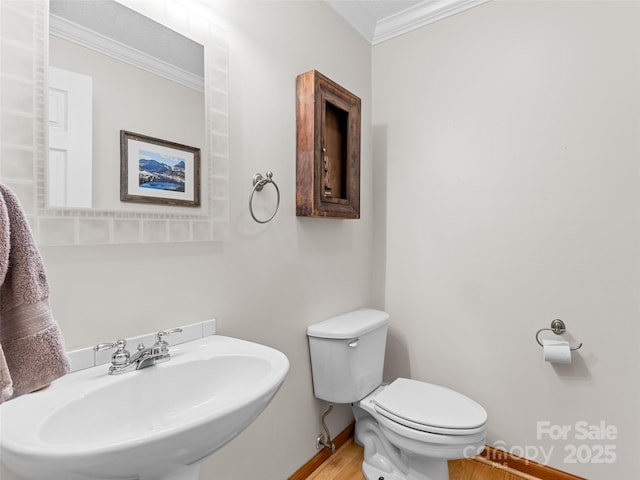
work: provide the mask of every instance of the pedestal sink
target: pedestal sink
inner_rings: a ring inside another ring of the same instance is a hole
[[[29,480],[94,480],[98,479],[147,480],[198,480],[201,460],[235,437],[259,415],[277,392],[287,373],[289,364],[285,355],[269,347],[229,337],[214,335],[173,347],[170,361],[147,368],[116,376],[107,375],[108,366],[104,365],[66,375],[44,390],[8,401],[0,406],[0,458],[12,470]]]

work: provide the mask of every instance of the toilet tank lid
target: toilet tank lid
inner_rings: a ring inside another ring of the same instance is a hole
[[[357,310],[339,315],[312,325],[307,328],[307,335],[311,337],[315,337],[331,339],[351,339],[365,334],[388,324],[389,316],[386,312],[369,308],[362,308]]]

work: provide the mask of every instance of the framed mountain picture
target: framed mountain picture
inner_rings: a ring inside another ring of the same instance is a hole
[[[120,133],[121,169],[121,182],[120,201],[200,207],[200,149],[185,145],[127,131],[121,129]]]

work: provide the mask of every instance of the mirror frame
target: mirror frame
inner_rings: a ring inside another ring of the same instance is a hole
[[[87,245],[214,241],[227,240],[229,236],[229,190],[228,51],[226,33],[213,23],[210,12],[199,10],[196,4],[178,3],[173,0],[156,1],[120,0],[116,1],[203,45],[205,61],[205,121],[206,137],[205,154],[202,158],[206,173],[201,182],[205,194],[199,211],[172,213],[170,207],[157,212],[64,208],[49,208],[46,204],[46,164],[48,157],[48,88],[49,0],[38,0],[31,2],[0,2],[0,17],[8,17],[15,28],[1,34],[3,39],[9,57],[15,53],[16,61],[5,64],[0,86],[4,91],[0,104],[3,126],[1,130],[0,181],[10,187],[19,197],[39,245]],[[119,184],[113,187],[119,193]]]

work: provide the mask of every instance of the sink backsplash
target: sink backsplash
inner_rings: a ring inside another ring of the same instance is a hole
[[[71,366],[71,372],[77,371],[96,366],[110,363],[113,352],[113,350],[109,350],[98,352],[94,352],[93,345],[85,348],[69,351],[67,353]],[[183,331],[165,338],[170,345],[175,345],[199,339],[208,336],[216,334],[217,328],[217,321],[215,318],[201,322],[180,326]],[[127,344],[127,349],[134,353],[138,344],[142,343],[146,346],[151,346],[155,341],[156,331],[138,336],[126,338]]]

